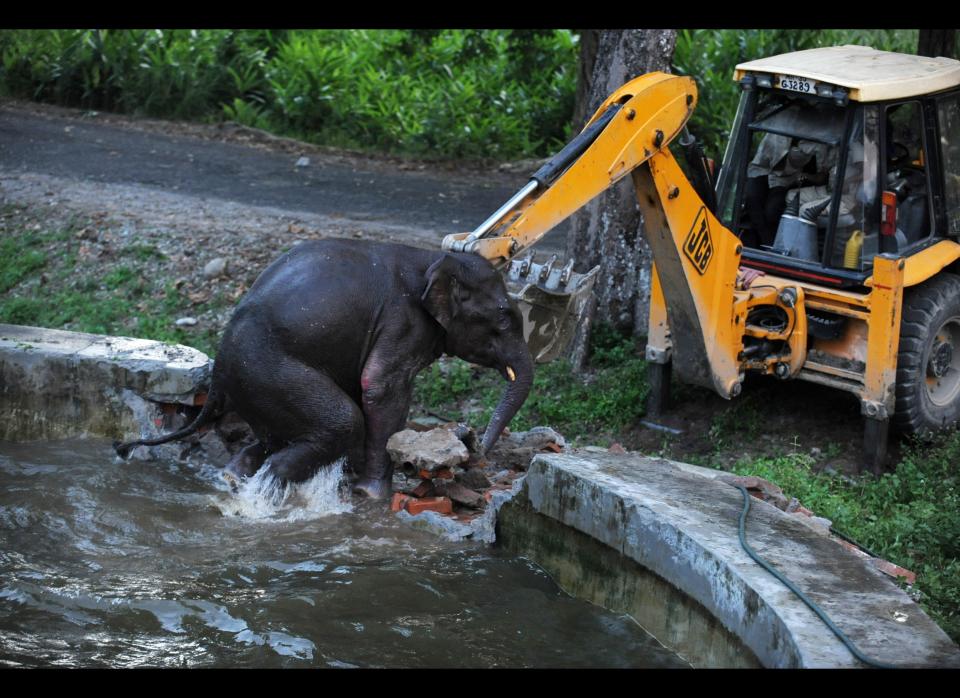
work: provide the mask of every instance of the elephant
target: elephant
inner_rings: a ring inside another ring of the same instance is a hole
[[[214,364],[209,395],[203,409],[189,426],[160,438],[114,445],[123,458],[137,445],[154,445],[186,437],[230,408],[248,422],[258,440],[235,455],[225,468],[237,476],[250,476],[266,463],[272,474],[286,482],[306,481],[322,466],[344,456],[357,477],[353,492],[377,499],[390,496],[393,466],[385,447],[390,436],[404,428],[408,415],[415,375],[445,353],[497,371],[508,381],[482,440],[481,451],[487,452],[525,401],[533,381],[533,361],[524,339],[522,318],[500,275],[486,259],[473,254],[432,251],[403,245],[356,240],[328,239],[300,243],[271,263],[239,303],[224,332]]]

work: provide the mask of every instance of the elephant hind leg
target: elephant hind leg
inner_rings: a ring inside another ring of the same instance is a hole
[[[274,356],[271,361],[262,363],[258,373],[248,372],[232,391],[237,394],[237,409],[267,446],[269,472],[285,481],[298,482],[308,479],[321,467],[345,455],[353,470],[362,470],[364,453],[364,416],[357,404],[326,374],[289,357]]]
[[[255,443],[247,446],[233,456],[224,468],[225,473],[229,476],[231,475],[238,478],[244,478],[253,476],[260,468],[263,464],[269,453],[266,447],[263,443],[259,441]]]
[[[338,457],[336,451],[323,444],[307,439],[290,444],[272,455],[269,461],[269,473],[284,482],[299,483],[311,478],[321,467],[330,463]]]

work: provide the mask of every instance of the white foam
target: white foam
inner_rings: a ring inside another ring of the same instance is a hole
[[[269,459],[254,476],[242,480],[236,492],[226,496],[216,496],[214,502],[224,515],[232,517],[283,522],[289,522],[314,519],[353,511],[349,496],[341,496],[341,484],[345,459],[340,459],[331,464],[320,468],[314,477],[302,483],[294,484],[284,484],[269,473]]]

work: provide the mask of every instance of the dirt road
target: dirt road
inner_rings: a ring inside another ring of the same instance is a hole
[[[315,147],[237,127],[158,122],[8,101],[0,103],[0,194],[7,203],[43,203],[78,212],[108,211],[112,217],[147,227],[203,227],[208,233],[220,229],[255,233],[257,228],[307,227],[326,235],[366,234],[427,246],[435,245],[444,234],[473,229],[525,182],[527,173],[365,156]],[[563,250],[563,228],[549,235],[537,249],[550,252]]]

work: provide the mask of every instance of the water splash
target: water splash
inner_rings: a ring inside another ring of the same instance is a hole
[[[269,472],[269,460],[254,476],[242,480],[235,493],[225,497],[217,497],[214,502],[224,515],[232,517],[283,522],[290,522],[314,519],[353,511],[353,507],[348,496],[341,495],[341,484],[343,480],[344,459],[340,459],[331,464],[320,468],[314,477],[302,483],[283,483]]]

